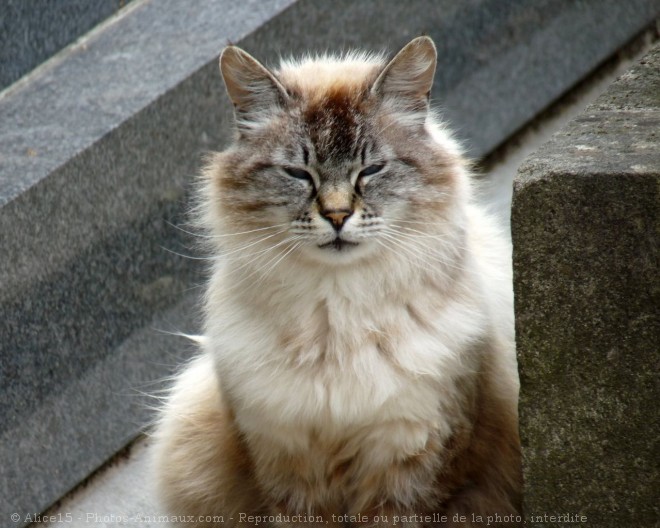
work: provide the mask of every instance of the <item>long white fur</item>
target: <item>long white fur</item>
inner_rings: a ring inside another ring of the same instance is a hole
[[[452,434],[451,411],[443,413],[443,404],[451,408],[453,387],[479,366],[462,352],[484,339],[496,344],[495,371],[501,373],[502,390],[515,407],[517,379],[514,351],[510,245],[491,220],[475,205],[468,169],[455,168],[459,185],[447,215],[448,224],[425,227],[402,223],[407,251],[396,251],[395,240],[382,239],[383,246],[371,247],[370,256],[354,263],[302,263],[300,251],[292,251],[273,264],[273,253],[237,255],[215,264],[207,297],[207,321],[204,338],[198,339],[204,355],[178,381],[172,406],[179,405],[177,396],[208,386],[211,363],[223,393],[230,395],[236,422],[247,438],[265,436],[282,451],[294,453],[308,449],[309,430],[333,439],[351,432],[355,443],[367,456],[364,464],[383,467],[395,459],[409,456],[425,448],[431,426],[443,441]],[[301,327],[305,332],[319,325],[313,307],[322,306],[332,330],[332,341],[315,345],[292,357],[280,339],[285,329]],[[323,79],[351,74],[344,60],[284,64],[279,72],[322,84]],[[429,134],[445,151],[458,156],[462,150],[442,124],[430,113],[424,116]],[[424,314],[435,314],[426,328],[413,325],[402,310],[408,303]],[[381,333],[395,351],[392,362],[384,360],[372,337]],[[214,236],[228,236],[222,220],[209,210],[205,216]],[[358,70],[383,59],[356,57],[354,67]],[[429,279],[447,292],[446,299],[427,287]],[[400,119],[418,120],[420,116],[400,112]],[[170,434],[164,421],[161,435]],[[456,251],[457,244],[464,252],[461,259]],[[251,274],[261,265],[265,273]],[[222,242],[231,250],[231,238]],[[455,282],[456,272],[461,274],[460,283]],[[324,354],[323,369],[317,366]],[[436,247],[429,253],[430,240]],[[397,218],[387,220],[396,226]]]
[[[305,437],[294,432],[311,428],[333,436],[346,428],[383,423],[398,419],[442,421],[436,404],[438,387],[449,387],[474,365],[466,364],[461,352],[483,335],[485,327],[503,341],[508,355],[501,358],[509,379],[516,380],[515,361],[511,353],[513,337],[510,247],[488,218],[472,203],[469,175],[463,172],[462,198],[453,217],[467,234],[464,284],[458,297],[448,299],[445,306],[438,307],[437,292],[429,292],[422,281],[427,273],[439,281],[451,268],[454,255],[443,255],[446,263],[434,262],[423,268],[401,255],[373,256],[356,266],[298,266],[295,254],[285,258],[272,271],[267,281],[247,282],[239,289],[230,287],[236,279],[232,272],[233,261],[217,266],[209,293],[209,318],[203,350],[213,358],[221,384],[234,398],[238,423],[244,431],[273,435],[286,450]],[[308,308],[325,302],[332,327],[341,330],[341,342],[335,347],[336,361],[318,370],[314,362],[321,350],[308,350],[309,365],[285,356],[278,341],[282,330],[299,322]],[[355,349],[372,328],[384,328],[402,318],[401,306],[408,302],[435,310],[432,330],[424,332],[403,326],[396,352],[397,369],[384,362],[372,345],[351,355],[342,352]],[[422,445],[424,437],[413,431],[378,437],[381,452],[409,452]],[[427,126],[433,138],[449,151],[458,151],[458,146],[430,116]],[[423,253],[429,240],[409,238]],[[438,423],[449,435],[452,427]],[[255,311],[253,306],[263,306],[263,311]]]

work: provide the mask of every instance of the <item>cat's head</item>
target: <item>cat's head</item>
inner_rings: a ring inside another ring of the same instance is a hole
[[[365,258],[378,258],[378,252],[401,251],[414,233],[425,233],[424,225],[440,222],[447,214],[458,186],[456,173],[463,169],[459,148],[429,115],[429,97],[436,65],[436,49],[430,38],[420,36],[404,47],[388,64],[380,56],[353,54],[340,58],[323,57],[282,63],[279,69],[270,71],[246,52],[232,45],[224,50],[220,59],[221,71],[234,108],[238,134],[232,147],[215,157],[208,170],[211,220],[218,233],[231,239],[234,233],[240,233],[242,245],[254,240],[254,255],[268,246],[280,248],[274,254],[295,253],[318,262],[341,265]]]

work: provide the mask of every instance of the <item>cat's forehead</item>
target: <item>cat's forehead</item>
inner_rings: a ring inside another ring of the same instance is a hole
[[[277,76],[283,84],[309,101],[313,101],[325,98],[330,94],[336,94],[341,93],[348,97],[355,96],[364,91],[366,87],[374,81],[378,73],[384,67],[384,61],[379,55],[350,55],[344,58],[328,57],[308,58],[297,61],[284,61],[276,72]]]
[[[301,111],[300,115],[319,162],[348,160],[356,157],[359,146],[360,132],[364,128],[365,112],[365,101],[369,89],[382,67],[379,61],[352,60],[346,61],[327,59],[288,65],[278,72],[278,76],[284,85],[296,95],[299,102]]]

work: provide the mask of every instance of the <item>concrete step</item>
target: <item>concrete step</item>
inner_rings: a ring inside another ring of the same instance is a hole
[[[195,331],[195,291],[187,290],[200,279],[200,266],[171,252],[188,253],[192,241],[171,224],[184,223],[188,189],[204,152],[227,143],[231,111],[217,71],[217,54],[228,41],[236,42],[269,63],[280,54],[353,47],[393,50],[418,34],[427,33],[437,41],[440,57],[434,100],[443,106],[477,158],[487,154],[658,16],[657,0],[594,0],[577,3],[473,0],[469,2],[418,0],[400,3],[305,0],[250,1],[228,4],[220,0],[201,0],[193,4],[169,0],[136,0],[130,9],[68,48],[24,82],[9,88],[0,97],[0,396],[0,468],[0,518],[17,511],[43,511],[142,430],[147,416],[129,393],[165,376],[190,350],[174,339],[165,339],[153,329]]]
[[[12,84],[54,55],[98,24],[111,17],[133,0],[69,0],[62,2],[47,0],[4,0],[0,8],[0,90]]]

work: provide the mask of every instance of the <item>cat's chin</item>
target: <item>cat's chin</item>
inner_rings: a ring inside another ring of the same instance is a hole
[[[349,265],[360,260],[371,256],[374,250],[374,245],[371,241],[354,242],[343,239],[337,238],[325,243],[307,246],[303,251],[306,256],[317,263],[322,263],[328,265]]]
[[[345,252],[349,251],[353,248],[355,248],[360,244],[342,239],[338,237],[331,241],[317,246],[318,248],[330,251],[335,251],[339,252],[343,251]]]

